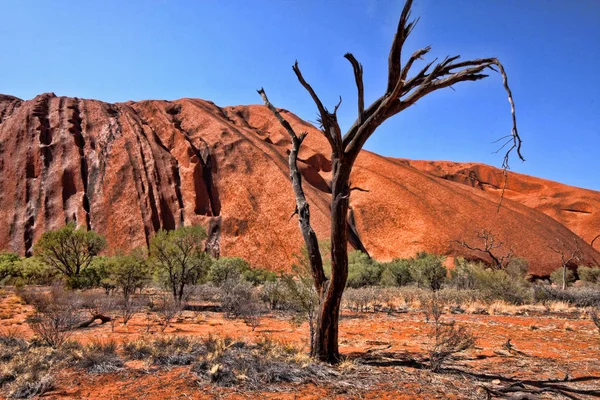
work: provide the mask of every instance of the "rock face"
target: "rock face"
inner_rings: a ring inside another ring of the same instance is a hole
[[[600,192],[565,185],[555,182],[518,173],[508,172],[508,178],[505,186],[505,179],[502,170],[482,164],[474,163],[460,163],[444,161],[418,161],[403,159],[406,164],[433,175],[447,180],[464,184],[500,196],[504,187],[504,197],[510,199],[543,212],[567,227],[587,242],[593,245],[594,249],[600,251],[600,196]]]
[[[204,100],[148,101],[111,104],[93,100],[59,97],[49,92],[26,102],[11,96],[0,95],[0,247],[28,255],[43,231],[58,228],[71,221],[105,235],[112,250],[146,246],[157,230],[202,223],[209,232],[208,248],[215,255],[242,256],[254,265],[279,270],[288,269],[302,242],[295,218],[289,219],[295,205],[289,179],[287,156],[289,140],[269,111],[261,106],[220,107]],[[365,151],[358,159],[351,183],[370,192],[353,191],[351,202],[355,247],[363,244],[372,256],[380,260],[410,256],[421,250],[486,259],[480,253],[468,252],[454,241],[465,240],[476,245],[476,230],[489,228],[505,243],[503,251],[512,247],[517,254],[529,260],[532,274],[544,275],[559,266],[559,257],[546,247],[550,244],[579,242],[585,264],[600,264],[600,254],[588,244],[599,219],[600,193],[572,188],[553,182],[511,174],[504,203],[498,212],[498,180],[502,173],[493,167],[455,164],[455,168],[383,157]],[[329,182],[331,171],[326,142],[317,129],[288,112],[282,112],[296,129],[310,132],[299,155],[314,228],[321,239],[328,239]],[[475,185],[470,170],[477,176]]]

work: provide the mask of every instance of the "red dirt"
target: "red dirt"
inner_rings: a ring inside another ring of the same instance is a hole
[[[413,311],[404,314],[358,313],[344,311],[340,329],[340,350],[352,360],[370,354],[380,354],[382,365],[340,365],[337,370],[343,377],[345,373],[371,383],[364,386],[357,381],[342,385],[329,384],[309,385],[280,384],[277,391],[245,391],[240,387],[222,388],[199,381],[187,367],[153,368],[141,361],[128,361],[123,372],[101,375],[88,374],[76,369],[60,371],[55,386],[44,398],[103,399],[176,399],[187,398],[202,399],[215,398],[236,399],[259,398],[288,399],[407,398],[486,398],[479,392],[481,384],[464,374],[437,374],[402,363],[408,360],[422,360],[426,357],[429,328],[422,313]],[[521,315],[445,315],[443,319],[453,319],[472,330],[477,336],[476,347],[449,365],[469,373],[495,375],[521,380],[537,380],[594,377],[587,385],[597,388],[600,380],[600,366],[597,361],[600,356],[600,335],[584,311],[541,315],[542,311],[533,309]],[[264,336],[306,347],[307,325],[295,326],[281,316],[273,315],[265,318],[255,332],[238,320],[225,319],[222,314],[211,312],[198,313],[184,312],[183,317],[170,326],[165,334],[200,336],[211,334],[226,335],[252,342]],[[84,343],[94,340],[114,340],[122,342],[146,335],[144,318],[140,316],[131,321],[129,327],[118,326],[114,333],[108,324],[77,330],[72,338]],[[31,307],[22,305],[18,298],[9,295],[0,300],[0,309],[6,313],[1,327],[17,328],[27,339],[31,334],[23,320]],[[509,338],[517,353],[508,353],[502,346]],[[154,324],[152,337],[161,336]]]
[[[49,93],[25,102],[10,96],[0,97],[0,247],[28,255],[42,233],[72,220],[107,236],[111,251],[145,245],[158,229],[171,229],[181,225],[201,224],[211,228],[212,253],[246,258],[253,265],[279,270],[288,269],[302,243],[296,220],[290,219],[294,206],[287,165],[288,137],[265,106],[218,107],[211,102],[195,99],[168,101],[147,101],[109,104],[93,100],[59,97]],[[600,254],[586,242],[598,223],[598,193],[535,179],[509,181],[510,192],[498,213],[498,191],[483,190],[436,177],[400,161],[364,151],[359,158],[351,182],[370,192],[353,192],[351,202],[359,235],[368,251],[379,260],[411,256],[422,250],[453,256],[482,257],[454,244],[455,239],[473,242],[478,228],[492,229],[517,254],[529,260],[532,274],[545,275],[559,266],[559,257],[546,247],[558,239],[567,244],[579,240],[585,264],[600,264]],[[331,168],[326,143],[315,127],[284,111],[295,129],[310,132],[300,155],[314,227],[321,240],[327,238],[329,227],[328,182]],[[564,209],[581,209],[577,202],[585,203],[592,214],[576,213]],[[546,202],[537,199],[541,189],[547,198],[561,198]],[[488,175],[498,174],[495,169],[486,166]],[[571,230],[581,234],[585,241],[578,238]]]

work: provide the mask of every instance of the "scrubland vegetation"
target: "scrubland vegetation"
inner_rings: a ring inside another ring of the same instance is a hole
[[[214,336],[198,338],[164,333],[185,311],[214,310],[229,319],[242,321],[254,332],[266,318],[275,316],[296,327],[308,322],[307,337],[313,338],[319,301],[304,252],[300,253],[291,273],[276,273],[252,266],[241,258],[227,257],[213,259],[204,252],[205,230],[200,227],[188,227],[155,235],[148,252],[141,248],[128,253],[117,251],[108,257],[104,239],[95,233],[82,231],[69,224],[63,229],[46,233],[36,245],[34,257],[25,258],[9,253],[0,254],[0,280],[7,290],[13,290],[32,310],[25,320],[34,335],[26,340],[8,328],[0,333],[0,385],[4,393],[16,399],[40,395],[54,387],[55,373],[62,368],[81,369],[91,374],[116,373],[126,368],[129,360],[142,361],[154,367],[187,366],[198,380],[220,386],[243,385],[250,389],[283,382],[304,383],[340,379],[339,370],[312,360],[307,349],[275,342],[266,335],[255,343]],[[446,370],[456,357],[477,345],[477,333],[454,319],[455,315],[521,315],[525,313],[548,315],[554,312],[571,312],[578,307],[600,331],[600,268],[583,266],[567,274],[567,288],[562,291],[563,268],[559,267],[549,280],[533,280],[527,273],[527,262],[513,257],[502,270],[459,258],[450,269],[445,268],[443,256],[420,253],[411,258],[379,262],[358,251],[349,253],[349,276],[342,300],[343,316],[420,314],[427,327],[428,344],[419,364],[435,373]],[[78,330],[109,324],[113,333],[116,327],[126,327],[134,317],[146,321],[143,335],[123,342],[94,340],[84,344],[72,339]]]

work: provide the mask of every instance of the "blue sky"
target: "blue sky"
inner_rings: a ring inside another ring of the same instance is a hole
[[[343,127],[350,126],[356,115],[355,85],[349,63],[342,56],[350,50],[363,64],[367,104],[385,91],[387,55],[403,2],[380,0],[179,1],[153,0],[58,1],[0,0],[0,92],[28,99],[43,92],[111,101],[197,97],[211,100],[221,106],[260,103],[256,90],[263,85],[273,103],[313,122],[316,118],[316,109],[290,68],[297,58],[303,72],[325,103],[332,107],[340,94],[344,100],[338,115]],[[519,127],[524,140],[525,164],[514,158],[511,170],[600,191],[600,75],[596,71],[600,62],[600,0],[528,0],[415,0],[413,14],[422,18],[406,46],[405,54],[427,45],[433,45],[432,57],[459,54],[465,58],[496,56],[505,64],[515,97]],[[510,113],[500,76],[493,74],[488,79],[474,83],[464,83],[451,90],[436,92],[381,126],[365,147],[383,155],[408,158],[483,162],[499,167],[502,161],[492,141],[510,132]]]

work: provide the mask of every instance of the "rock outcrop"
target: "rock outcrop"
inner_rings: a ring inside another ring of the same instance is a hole
[[[42,233],[71,221],[105,235],[112,249],[146,246],[157,230],[202,223],[209,232],[208,248],[213,255],[242,256],[255,265],[281,271],[289,268],[302,243],[296,220],[289,218],[295,208],[287,165],[288,138],[267,109],[261,106],[220,107],[204,100],[147,101],[110,104],[98,101],[63,97],[48,93],[27,101],[0,94],[0,247],[28,255]],[[353,191],[351,203],[356,231],[354,246],[362,244],[376,259],[410,256],[421,250],[476,258],[483,257],[456,245],[456,239],[474,242],[477,229],[492,229],[516,253],[529,260],[532,274],[545,275],[558,266],[558,256],[547,248],[547,244],[579,242],[586,264],[600,264],[600,254],[588,244],[598,217],[599,193],[514,174],[510,176],[505,201],[498,212],[498,169],[470,164],[441,173],[434,167],[425,167],[418,162],[387,158],[365,151],[359,157],[351,183],[370,192]],[[326,142],[315,127],[284,111],[294,128],[310,132],[300,155],[306,193],[311,204],[313,225],[319,237],[326,240],[329,227],[328,196],[331,167]],[[470,184],[470,171],[474,169],[478,184]]]

